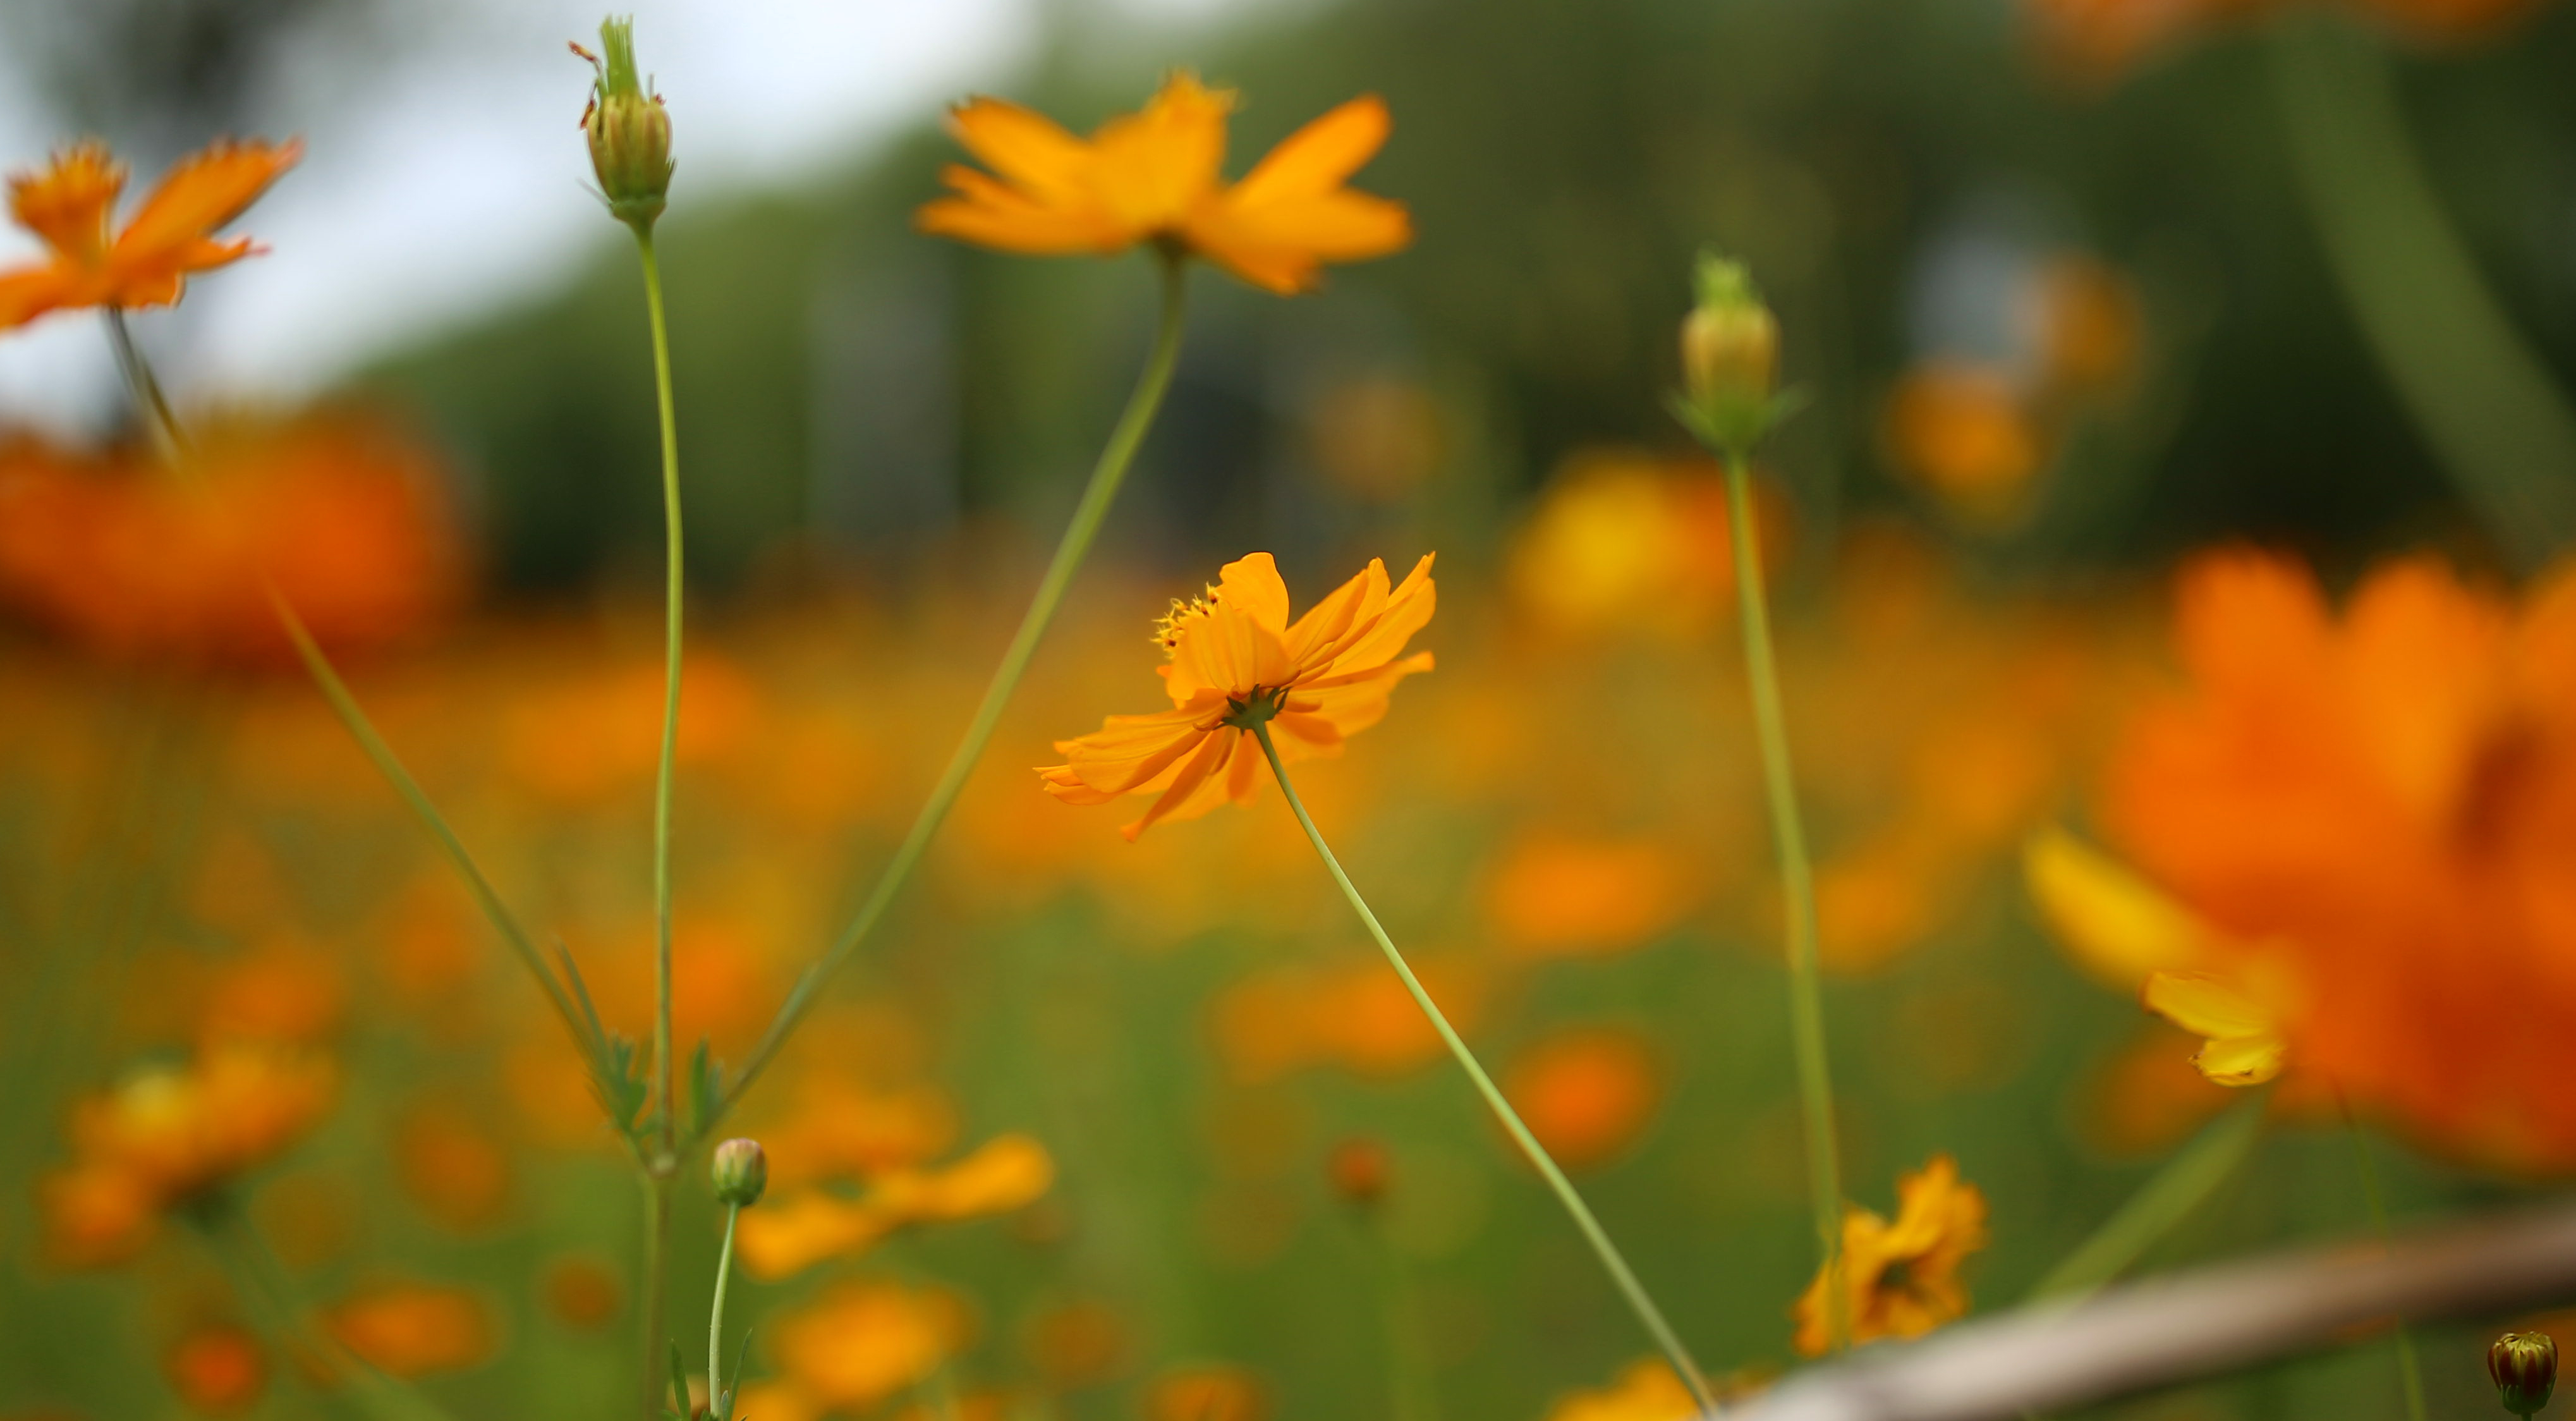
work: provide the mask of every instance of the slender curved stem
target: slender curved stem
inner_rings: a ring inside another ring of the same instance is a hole
[[[291,1281],[267,1243],[233,1200],[216,1195],[198,1212],[201,1231],[241,1303],[272,1341],[307,1355],[333,1379],[346,1385],[357,1410],[377,1421],[449,1421],[447,1411],[349,1351],[297,1302]]]
[[[562,1023],[586,1053],[597,1049],[564,987],[456,833],[373,724],[288,599],[263,569],[256,571],[263,594],[309,676],[358,745],[418,819],[466,885],[477,906],[510,949],[543,988]],[[190,445],[145,357],[132,340],[119,310],[108,308],[108,324],[123,371],[138,400],[152,416],[160,445],[203,495],[212,498],[213,492],[184,455]]]
[[[1431,997],[1327,845],[1286,774],[1265,721],[1250,727],[1302,829],[1342,892],[1405,987],[1484,1100],[1571,1217],[1621,1294],[1683,1381],[1704,1413],[1720,1409],[1703,1373],[1616,1246],[1546,1149],[1530,1130]]]
[[[712,1300],[708,1346],[708,1383],[709,1405],[717,1411],[713,1421],[730,1421],[729,1408],[725,1406],[725,1389],[721,1370],[722,1356],[723,1322],[740,1205],[729,1204]]]
[[[2385,56],[2374,41],[2344,26],[2284,19],[2271,38],[2272,74],[2292,172],[2342,297],[2404,410],[2465,500],[2514,565],[2533,569],[2576,537],[2576,417],[2550,371],[2517,329],[2442,206],[2398,103]]]
[[[2347,1131],[2372,1226],[2383,1248],[2394,1241],[2376,1166],[2364,1131],[2339,1086],[2335,1097]],[[2409,1421],[2426,1421],[2427,1413],[2420,1364],[2409,1328],[2401,1316],[2395,1324],[2394,1334],[2402,1391]]]
[[[2028,1298],[2072,1303],[2093,1295],[2128,1269],[2150,1247],[2206,1201],[2244,1162],[2261,1138],[2268,1103],[2259,1092],[2219,1117],[2166,1163],[2127,1202],[2032,1288]]]
[[[689,1139],[690,1151],[703,1141],[764,1070],[817,1001],[820,987],[854,955],[880,922],[955,803],[1092,544],[1169,387],[1184,327],[1186,264],[1179,255],[1163,253],[1162,312],[1157,337],[1140,377],[1094,468],[1070,522],[966,732],[902,841],[859,910],[830,948],[806,970],[718,1103]]]
[[[677,732],[680,708],[683,645],[684,555],[675,413],[664,299],[657,259],[649,228],[638,225],[636,233],[647,301],[656,383],[662,461],[661,478],[666,527],[665,690],[654,808],[653,881],[656,921],[654,1044],[663,1154],[677,1154],[676,1047],[673,1034],[671,834]]]
[[[1788,982],[1793,1045],[1803,1110],[1814,1220],[1824,1274],[1829,1347],[1839,1349],[1849,1341],[1849,1299],[1839,1277],[1843,1196],[1830,1069],[1822,1011],[1815,889],[1796,792],[1773,647],[1745,454],[1731,450],[1725,457],[1730,529],[1746,670],[1782,882],[1788,942]]]

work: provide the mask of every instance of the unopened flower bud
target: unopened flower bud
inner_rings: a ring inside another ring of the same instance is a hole
[[[600,31],[604,55],[593,55],[575,43],[574,52],[594,64],[594,92],[582,120],[597,181],[613,215],[645,234],[664,209],[672,170],[670,121],[662,99],[644,88],[635,58],[631,19],[604,18]]]
[[[1343,1141],[1334,1147],[1327,1162],[1327,1172],[1334,1191],[1349,1203],[1364,1208],[1374,1205],[1386,1192],[1391,1171],[1388,1153],[1383,1145],[1374,1140],[1355,1137]]]
[[[767,1172],[765,1153],[756,1141],[746,1138],[733,1138],[722,1142],[713,1150],[711,1170],[715,1194],[720,1203],[738,1207],[754,1204],[765,1191]]]
[[[2555,1341],[2546,1333],[2504,1333],[2489,1348],[2487,1364],[2505,1410],[2528,1418],[2545,1406],[2553,1389],[2558,1363]]]
[[[1704,408],[1767,404],[1775,389],[1780,331],[1775,318],[1762,301],[1743,264],[1712,254],[1703,254],[1696,274],[1697,304],[1684,321],[1681,333],[1681,354],[1690,399]]]

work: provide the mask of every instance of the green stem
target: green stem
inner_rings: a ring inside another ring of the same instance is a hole
[[[1803,1110],[1813,1212],[1826,1288],[1828,1345],[1837,1350],[1849,1341],[1849,1300],[1838,1276],[1843,1196],[1832,1087],[1822,1008],[1815,889],[1795,787],[1755,526],[1748,462],[1743,452],[1730,451],[1725,458],[1730,530],[1746,670],[1782,882],[1788,942],[1788,984],[1793,1047]]]
[[[662,460],[661,478],[666,527],[665,667],[666,679],[654,809],[653,880],[656,920],[656,1012],[654,1035],[663,1153],[676,1156],[678,1143],[675,1046],[673,1032],[671,835],[676,746],[681,694],[684,572],[682,516],[674,402],[664,300],[656,253],[648,226],[635,228],[646,294],[655,372]]]
[[[2391,1229],[2377,1170],[2364,1131],[2338,1086],[2336,1093],[2337,1103],[2348,1133],[2370,1220],[2383,1245],[2391,1241]],[[2426,1421],[2427,1411],[2419,1359],[2409,1330],[2402,1317],[2396,1321],[2394,1333],[2403,1393],[2409,1421]]]
[[[667,1334],[667,1306],[672,1207],[672,1177],[666,1173],[648,1170],[644,1177],[646,1205],[641,1323],[642,1335],[643,1421],[658,1421],[664,1408],[662,1400],[671,1373],[664,1359]]]
[[[262,592],[308,674],[355,741],[416,816],[466,884],[479,909],[544,990],[566,1028],[586,1051],[596,1049],[564,988],[457,835],[374,726],[289,601],[263,570],[258,573]],[[213,492],[184,455],[189,445],[145,357],[132,340],[119,311],[109,307],[108,324],[125,375],[138,400],[154,419],[159,441],[175,467],[186,473],[199,492],[211,500]]]
[[[2321,21],[2277,26],[2270,51],[2276,96],[2294,177],[2345,303],[2406,412],[2466,501],[2515,565],[2535,568],[2576,534],[2576,421],[2548,369],[2524,341],[2444,211],[2397,101],[2386,60],[2376,43],[2348,27],[2330,28]]]
[[[2266,1111],[2266,1100],[2259,1093],[2220,1116],[2171,1159],[2108,1220],[2032,1288],[2030,1298],[2072,1303],[2088,1296],[2126,1271],[2143,1253],[2201,1205],[2241,1166],[2261,1137]]]
[[[715,1411],[714,1421],[730,1421],[730,1408],[725,1405],[725,1392],[721,1373],[723,1322],[740,1205],[728,1205],[725,1228],[713,1293],[708,1346],[708,1390],[710,1407]]]
[[[202,1234],[246,1310],[253,1314],[256,1326],[276,1344],[305,1353],[334,1379],[348,1386],[357,1410],[379,1421],[450,1421],[443,1409],[347,1350],[294,1301],[294,1290],[281,1263],[234,1201],[220,1196],[207,1199],[198,1211]]]
[[[1141,375],[1094,468],[1066,530],[968,728],[906,835],[859,910],[829,949],[804,972],[718,1104],[690,1138],[691,1149],[705,1140],[772,1060],[817,1001],[820,988],[857,952],[888,910],[956,801],[1094,540],[1167,391],[1176,362],[1184,325],[1186,264],[1181,256],[1166,252],[1162,256],[1162,311],[1157,337]]]
[[[1348,901],[1411,996],[1487,1104],[1564,1207],[1639,1320],[1689,1388],[1703,1413],[1720,1409],[1704,1375],[1605,1230],[1536,1136],[1532,1133],[1433,1000],[1329,848],[1294,789],[1264,721],[1250,726],[1299,824]]]

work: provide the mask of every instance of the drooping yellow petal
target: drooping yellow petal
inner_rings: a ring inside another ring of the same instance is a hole
[[[2234,1087],[2257,1085],[2277,1077],[2285,1062],[2287,1044],[2277,1035],[2211,1039],[2191,1060],[2203,1076],[2215,1084]]]
[[[2244,1086],[2262,1083],[2277,1076],[2285,1060],[2286,1044],[2272,1013],[2259,1001],[2235,985],[2208,974],[2157,972],[2148,977],[2141,997],[2148,1008],[2208,1042],[2192,1059],[2205,1077],[2220,1085]]]
[[[2125,865],[2081,842],[2061,828],[2050,826],[2033,835],[2024,848],[2024,873],[2028,891],[2052,931],[2081,967],[2122,990],[2137,990],[2151,973],[2187,970],[2202,960],[2211,934],[2196,915]]]

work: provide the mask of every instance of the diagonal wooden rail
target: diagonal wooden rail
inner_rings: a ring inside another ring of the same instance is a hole
[[[1868,1348],[1840,1362],[1814,1368],[1725,1413],[1728,1421],[2006,1421],[2219,1375],[2348,1341],[2355,1329],[2383,1321],[2471,1317],[2576,1301],[2576,1202],[2410,1234],[2385,1247],[2374,1241],[2215,1265],[2106,1289],[2077,1304],[2041,1303],[1954,1328],[1916,1343]]]

